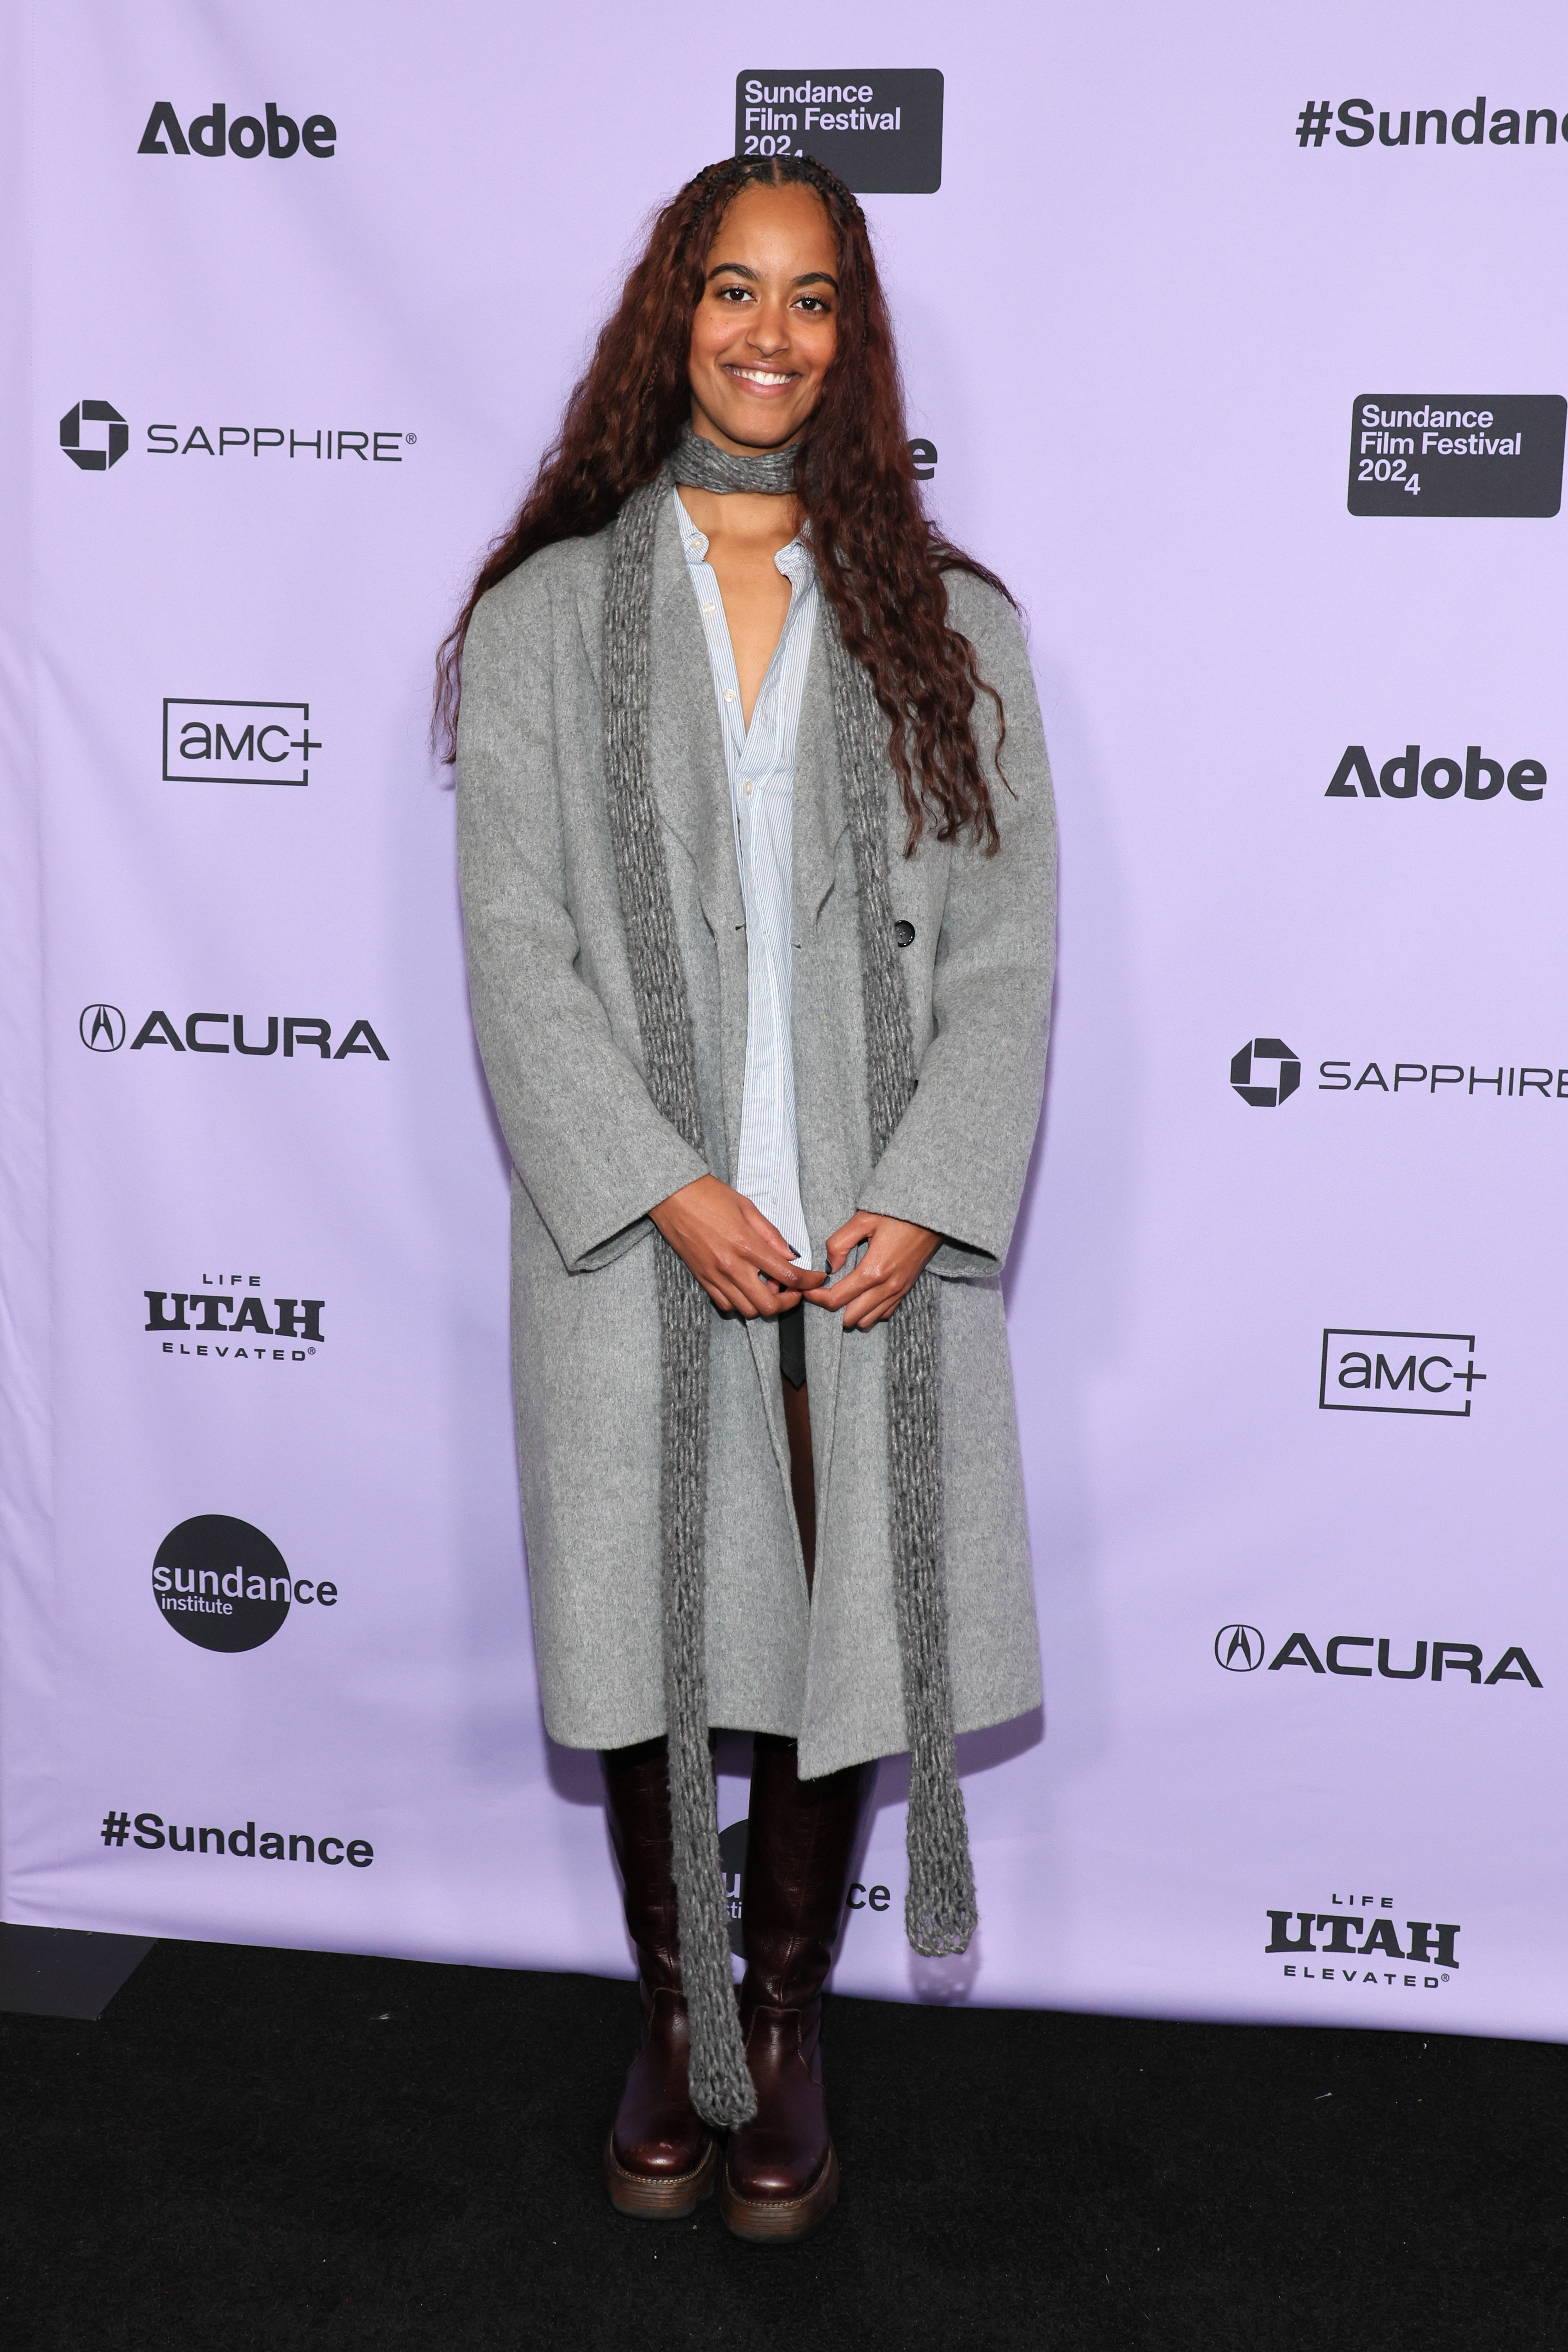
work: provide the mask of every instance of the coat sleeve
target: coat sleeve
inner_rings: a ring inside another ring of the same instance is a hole
[[[468,977],[476,1034],[493,1100],[516,1171],[571,1271],[607,1264],[647,1234],[647,1212],[706,1171],[706,1164],[655,1108],[638,1067],[616,1042],[605,1005],[580,969],[578,935],[570,907],[557,730],[558,693],[549,558],[521,567],[478,606],[466,641],[458,754],[458,845]]]
[[[964,574],[950,581],[952,621],[975,646],[981,676],[998,691],[1006,715],[1002,782],[995,769],[995,711],[987,696],[978,698],[973,719],[1002,837],[998,852],[987,858],[966,841],[954,848],[932,976],[933,1034],[921,1062],[917,1092],[860,1196],[861,1208],[921,1224],[944,1236],[931,1270],[953,1276],[995,1274],[1005,1259],[1027,1171],[1042,1102],[1055,955],[1056,835],[1053,794],[1037,692],[1017,617],[994,590]]]

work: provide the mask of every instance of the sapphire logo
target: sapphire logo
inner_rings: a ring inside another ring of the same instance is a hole
[[[406,451],[416,444],[417,433],[405,429],[313,425],[310,433],[279,424],[217,423],[210,429],[200,420],[184,425],[160,420],[145,425],[143,450],[149,456],[268,457],[283,454],[291,461],[363,462],[368,465],[404,464]],[[59,447],[79,470],[104,473],[128,453],[131,427],[119,411],[106,400],[82,399],[59,419]]]
[[[1239,1097],[1252,1107],[1274,1108],[1284,1103],[1300,1086],[1301,1061],[1280,1038],[1261,1036],[1251,1039],[1231,1058],[1230,1083]]]
[[[74,465],[83,471],[105,472],[125,455],[129,445],[129,427],[120,412],[106,401],[90,399],[79,401],[60,420],[59,441],[61,448]],[[83,444],[82,430],[84,425],[107,427],[102,439]]]
[[[1214,1653],[1217,1663],[1228,1671],[1246,1673],[1255,1672],[1262,1663],[1264,1655],[1264,1640],[1259,1629],[1248,1624],[1235,1622],[1222,1627],[1215,1641]]]
[[[79,1024],[79,1033],[83,1044],[95,1052],[114,1052],[123,1045],[126,1030],[124,1015],[118,1006],[98,1002],[83,1008]]]

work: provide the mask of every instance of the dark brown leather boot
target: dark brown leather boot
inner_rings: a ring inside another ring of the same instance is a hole
[[[743,1925],[747,1967],[740,1999],[748,2063],[758,2098],[757,2118],[731,2134],[721,2192],[721,2211],[731,2231],[749,2240],[774,2242],[800,2237],[827,2213],[837,2195],[838,2168],[827,2126],[819,2048],[822,1991],[841,1923],[852,1851],[875,1775],[874,1764],[858,1765],[814,1781],[798,1779],[795,1741],[758,1734],[755,1741],[743,1895]]]
[[[643,2042],[630,2067],[605,2157],[605,2179],[611,2201],[623,2212],[647,2219],[673,2220],[688,2213],[714,2189],[719,2161],[717,2145],[690,2104],[688,2083],[689,2032],[680,1978],[666,1742],[661,1738],[602,1755],[612,1839],[624,1885],[626,1925],[637,1951],[645,2023]]]

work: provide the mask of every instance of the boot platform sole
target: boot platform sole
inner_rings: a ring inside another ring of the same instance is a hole
[[[743,2198],[732,2186],[727,2168],[720,2188],[720,2210],[722,2220],[733,2234],[752,2242],[784,2242],[804,2237],[822,2221],[837,2200],[839,2186],[839,2167],[831,2141],[823,2165],[811,2185],[799,2196],[791,2200]]]
[[[700,2162],[689,2172],[676,2176],[647,2175],[627,2171],[616,2160],[613,2133],[606,2144],[604,2163],[605,2184],[612,2204],[623,2214],[651,2221],[673,2221],[688,2214],[714,2191],[719,2166],[718,2144],[710,2139]]]

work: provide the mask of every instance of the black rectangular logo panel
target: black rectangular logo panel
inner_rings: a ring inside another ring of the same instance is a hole
[[[742,157],[808,156],[826,165],[857,193],[933,193],[941,187],[943,76],[938,69],[804,68],[749,68],[737,76],[735,153]]]
[[[1560,512],[1568,404],[1563,395],[1367,394],[1358,396],[1352,408],[1348,506],[1354,516],[1428,515],[1440,517],[1551,518]]]

